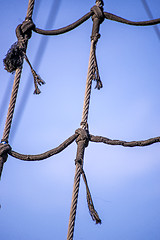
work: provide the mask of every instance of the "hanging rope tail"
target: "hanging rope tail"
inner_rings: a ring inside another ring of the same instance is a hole
[[[100,219],[98,214],[94,207],[94,206],[91,195],[88,185],[86,176],[84,171],[82,167],[81,169],[81,173],[86,187],[87,197],[87,201],[90,214],[94,222],[95,221],[97,225],[98,223],[101,224],[101,219]]]

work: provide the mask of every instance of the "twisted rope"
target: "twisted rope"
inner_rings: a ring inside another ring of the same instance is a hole
[[[95,58],[96,43],[97,43],[99,36],[99,28],[100,24],[103,20],[102,21],[103,13],[103,9],[99,4],[99,2],[104,2],[102,1],[96,1],[96,6],[93,7],[92,10],[94,13],[92,20],[93,20],[93,24],[91,40],[91,44],[89,60],[87,77],[83,108],[81,126],[81,128],[87,131],[88,130],[88,126],[87,122],[88,118],[89,108],[91,93],[92,81],[94,78],[96,69],[95,66],[96,65]],[[84,157],[85,147],[89,144],[86,144],[86,140],[82,138],[77,143],[77,149],[76,162],[79,162],[76,165],[74,181],[72,196],[71,207],[70,212],[69,223],[68,227],[67,240],[72,240],[73,238],[75,222],[77,206],[79,189],[80,181],[80,177],[82,173],[83,167]],[[96,211],[94,211],[94,208],[90,193],[88,190],[88,195],[87,200],[89,208],[89,210],[93,219],[98,223],[102,221],[98,218],[100,217],[96,218]],[[83,175],[84,181],[87,185],[87,183],[84,173]]]
[[[9,135],[14,112],[16,100],[17,98],[18,90],[21,76],[22,68],[23,67],[20,67],[16,69],[16,70],[12,92],[10,100],[10,102],[7,115],[5,126],[3,134],[3,141],[8,142]],[[32,16],[34,5],[34,0],[29,0],[27,12],[26,18],[31,18]],[[0,157],[0,163],[1,167],[0,172],[0,176],[1,176],[3,168],[3,165],[4,163],[7,159],[7,156],[4,162],[3,157]],[[26,51],[27,45],[28,40],[26,42],[25,49]]]
[[[77,206],[79,189],[81,172],[81,167],[83,167],[83,162],[85,147],[85,143],[83,140],[78,142],[76,159],[81,160],[81,166],[78,164],[76,164],[75,174],[74,181],[72,196],[72,199],[70,212],[69,223],[68,227],[67,240],[72,240],[73,238],[74,229],[75,223],[76,212]],[[81,126],[83,130],[84,129],[87,129],[87,122],[89,109],[89,105],[91,92],[92,83],[93,71],[94,63],[94,59],[93,48],[94,42],[92,39],[91,44],[90,55],[89,59],[88,72],[87,77],[85,94],[84,101]]]

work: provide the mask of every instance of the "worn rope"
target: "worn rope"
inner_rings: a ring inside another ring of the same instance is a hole
[[[160,137],[151,138],[146,140],[138,141],[130,141],[130,142],[119,140],[112,140],[108,138],[100,136],[95,136],[90,134],[90,136],[89,134],[90,140],[91,142],[95,142],[100,143],[100,142],[111,145],[120,145],[126,147],[134,147],[138,146],[141,147],[150,145],[155,143],[160,142]]]
[[[12,150],[11,151],[10,150],[8,154],[15,158],[26,161],[38,161],[46,159],[54,155],[59,153],[69,146],[78,136],[78,134],[76,133],[67,139],[57,147],[50,150],[41,154],[33,155],[31,155],[21,154]]]
[[[15,75],[14,82],[12,90],[11,99],[10,97],[10,102],[7,115],[5,126],[3,134],[3,141],[7,142],[8,140],[11,127],[11,125],[13,117],[15,106],[16,101],[18,92],[19,85],[21,76],[22,68],[23,67],[20,67],[16,69]],[[26,18],[31,18],[32,16],[34,5],[34,0],[29,0],[27,13]],[[2,172],[4,162],[5,162],[7,158],[4,160],[2,156],[0,156],[1,169],[0,170],[0,177]],[[28,41],[26,41],[26,44],[25,49],[26,51]]]
[[[72,199],[70,212],[69,223],[68,227],[67,240],[72,240],[74,231],[75,221],[77,205],[79,189],[81,172],[81,167],[80,168],[79,164],[76,164],[75,174],[74,181],[72,196]],[[83,109],[82,118],[82,129],[86,129],[88,116],[89,106],[91,90],[93,73],[94,58],[93,55],[93,40],[91,43],[91,47],[90,54],[88,71],[87,78],[85,94]],[[83,141],[79,141],[78,144],[77,148],[77,152],[76,159],[81,159],[81,166],[84,166],[83,165],[83,160],[84,156],[85,146]]]
[[[44,30],[36,27],[32,30],[35,32],[39,34],[46,35],[58,35],[63,34],[72,30],[76,28],[80,25],[86,21],[94,14],[93,11],[90,11],[81,18],[75,22],[65,27],[59,28],[61,29],[49,30]],[[109,20],[115,21],[126,24],[136,26],[148,26],[158,24],[160,23],[160,18],[146,21],[134,21],[128,20],[124,18],[118,16],[114,14],[108,12],[104,12],[104,17]]]
[[[45,152],[41,154],[31,155],[26,154],[22,154],[12,150],[11,147],[8,148],[9,145],[4,142],[0,144],[1,147],[1,149],[4,144],[4,149],[6,149],[6,145],[8,149],[11,149],[8,152],[9,155],[20,160],[29,161],[38,161],[46,159],[50,157],[59,153],[69,146],[79,135],[79,134],[76,129],[74,136],[73,135],[67,139],[57,147]],[[95,136],[91,134],[89,134],[89,141],[99,143],[104,143],[110,145],[119,145],[125,147],[141,147],[150,145],[160,142],[160,137],[151,138],[146,140],[136,141],[128,141],[130,142],[119,140],[113,140],[106,137],[99,136]]]
[[[93,12],[90,12],[86,14],[81,18],[75,22],[65,27],[59,29],[51,30],[44,30],[36,27],[32,30],[39,34],[46,35],[56,35],[63,34],[70,31],[74,29],[89,19],[93,14]]]
[[[97,12],[94,11],[94,8],[93,10],[94,14],[92,20],[93,20],[93,24],[91,40],[90,56],[89,59],[88,70],[86,84],[86,85],[83,108],[81,126],[82,130],[88,131],[88,122],[87,124],[89,110],[89,106],[91,94],[92,80],[94,79],[95,69],[95,47],[99,37],[99,27],[101,22],[101,16],[97,16],[99,15],[99,11],[103,11],[104,10],[97,6],[98,4],[98,0],[95,7],[96,10],[97,8]],[[72,240],[73,238],[75,222],[77,206],[79,189],[80,183],[80,177],[82,172],[84,159],[84,154],[86,145],[86,141],[84,139],[80,139],[77,143],[77,147],[76,162],[79,162],[79,164],[76,164],[75,174],[74,181],[72,196],[71,207],[70,212],[69,223],[68,227],[67,240]],[[96,220],[96,216],[94,219],[94,213],[92,216],[92,208],[90,207],[90,212],[93,219]],[[92,201],[88,200],[90,199],[89,196],[87,200],[89,204],[89,206],[93,205],[92,204]],[[96,222],[98,223],[102,222],[100,220]],[[97,20],[98,17],[98,22]]]
[[[104,12],[104,15],[106,19],[119,22],[122,23],[135,26],[148,26],[158,24],[160,23],[160,18],[147,21],[131,21],[126,19],[113,14],[112,13]]]

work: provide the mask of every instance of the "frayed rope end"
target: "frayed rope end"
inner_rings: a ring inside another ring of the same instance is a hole
[[[15,42],[8,51],[6,55],[6,56],[3,61],[4,67],[4,69],[11,73],[14,73],[15,72],[17,68],[21,67],[23,63],[24,54],[24,50],[23,48],[19,46],[19,42]]]

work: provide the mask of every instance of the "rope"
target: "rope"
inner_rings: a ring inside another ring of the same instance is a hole
[[[12,150],[9,148],[11,150],[7,153],[11,156],[20,160],[29,161],[38,161],[46,159],[50,157],[59,153],[69,146],[73,141],[79,137],[81,133],[78,132],[78,130],[76,130],[74,135],[73,135],[67,139],[57,147],[50,150],[41,154],[34,155],[30,155],[22,154]],[[119,140],[113,140],[105,137],[99,136],[95,136],[88,133],[88,141],[94,142],[107,144],[110,145],[120,145],[126,147],[137,147],[137,146],[141,147],[150,145],[155,143],[160,142],[160,137],[151,138],[146,140],[138,141],[130,141],[130,142]],[[5,140],[3,143],[4,146],[5,142]],[[2,142],[0,145],[1,146]]]
[[[43,30],[36,27],[32,30],[39,34],[46,35],[56,35],[63,34],[70,31],[74,29],[86,21],[91,17],[93,13],[91,12],[88,13],[81,18],[75,22],[65,27],[59,29],[53,30]]]
[[[151,138],[146,140],[138,141],[130,141],[130,142],[119,140],[112,140],[108,138],[100,136],[94,136],[90,134],[90,141],[93,142],[102,142],[106,144],[113,145],[120,145],[126,147],[134,147],[138,146],[141,147],[150,145],[155,143],[160,142],[160,137]]]
[[[68,227],[67,240],[72,240],[73,238],[74,229],[75,223],[76,212],[77,206],[79,189],[81,172],[81,167],[82,166],[83,168],[83,162],[85,147],[85,142],[86,141],[82,140],[77,143],[77,152],[76,159],[81,159],[81,165],[77,164],[76,165],[74,181],[72,196],[72,199],[70,212],[69,223]],[[92,39],[91,46],[89,62],[87,78],[86,84],[86,88],[84,101],[81,126],[82,126],[82,129],[87,129],[87,122],[88,116],[89,106],[91,91],[92,82],[93,72],[94,59],[93,56],[93,45],[94,43]]]
[[[139,26],[147,26],[154,25],[160,23],[160,18],[147,21],[131,21],[115,15],[111,13],[105,12],[104,11],[104,15],[106,19],[119,22],[122,23],[130,25]]]
[[[9,156],[10,154],[11,156],[21,160],[28,161],[38,161],[43,160],[52,156],[59,153],[69,146],[77,137],[79,135],[76,133],[67,139],[61,144],[57,147],[50,150],[41,154],[33,155],[29,155],[21,154],[12,150],[9,152]]]
[[[69,25],[68,26],[53,30],[44,30],[36,27],[32,30],[35,32],[39,34],[46,35],[58,35],[63,34],[72,30],[76,28],[80,25],[86,21],[94,14],[93,11],[90,11],[81,18],[75,22]],[[136,26],[147,26],[154,25],[160,23],[160,18],[147,21],[131,21],[108,12],[104,12],[104,17],[109,20],[115,21],[126,24]]]
[[[3,139],[6,141],[8,141],[12,121],[15,107],[15,105],[17,97],[19,85],[21,76],[22,68],[23,67],[20,67],[16,69],[16,70],[12,92],[10,100],[10,102],[7,115],[5,126],[3,134]],[[32,16],[34,4],[34,0],[29,0],[27,13],[26,18],[31,18]],[[7,156],[5,160],[3,157],[0,157],[0,163],[1,167],[0,172],[0,176],[1,176],[3,168],[3,164],[7,160]],[[25,50],[27,49],[27,44],[28,40],[26,41]]]
[[[96,45],[100,36],[99,31],[100,25],[104,20],[105,18],[111,20],[131,25],[140,26],[145,26],[154,25],[160,23],[160,18],[148,21],[144,21],[136,22],[128,20],[107,12],[103,12],[103,6],[104,4],[102,0],[96,0],[96,5],[91,8],[91,11],[75,22],[65,27],[55,30],[43,30],[35,27],[34,23],[32,21],[32,16],[34,5],[34,0],[29,0],[26,18],[24,22],[17,27],[16,32],[18,40],[11,48],[8,52],[4,61],[5,69],[9,72],[15,72],[15,76],[9,107],[2,139],[0,145],[0,178],[2,171],[4,162],[7,160],[8,154],[16,158],[27,161],[33,161],[42,160],[59,153],[67,147],[76,139],[77,145],[77,151],[75,163],[76,165],[73,189],[71,206],[67,236],[67,240],[72,240],[73,238],[79,190],[81,173],[86,187],[88,208],[92,219],[98,223],[102,223],[94,207],[86,176],[83,168],[85,148],[88,146],[89,141],[96,142],[101,142],[112,145],[121,145],[127,147],[142,146],[146,146],[160,141],[160,137],[152,138],[148,139],[148,140],[128,142],[119,140],[112,140],[108,138],[100,136],[94,136],[88,133],[88,118],[90,99],[91,96],[92,80],[98,81],[95,88],[99,89],[103,87],[100,78],[96,56]],[[39,94],[40,92],[38,85],[44,84],[44,82],[34,70],[26,54],[27,45],[32,33],[32,30],[39,34],[48,35],[58,35],[72,30],[88,20],[92,16],[93,23],[90,52],[86,85],[82,115],[81,128],[77,129],[74,134],[57,147],[41,154],[35,155],[26,155],[18,153],[12,150],[8,142],[17,96],[24,59],[25,58],[31,69],[34,79],[35,89],[34,93]]]
[[[83,108],[81,126],[82,130],[88,131],[88,124],[87,122],[88,118],[89,106],[91,94],[92,80],[94,79],[95,65],[95,47],[99,37],[99,28],[100,24],[102,21],[102,16],[98,16],[98,15],[95,11],[94,15],[96,15],[91,19],[93,20],[93,24],[91,40],[90,56],[89,59],[88,70],[86,84],[86,85]],[[68,227],[67,240],[72,240],[73,238],[75,222],[77,206],[78,201],[78,197],[80,182],[80,178],[82,171],[83,167],[84,157],[85,147],[89,144],[86,144],[86,140],[82,138],[77,142],[77,146],[76,163],[79,162],[76,165],[74,181],[72,196],[71,207],[70,212],[69,223]],[[104,10],[96,5],[96,9],[98,8],[97,12],[102,11]],[[87,198],[89,205],[92,206],[92,201],[89,201],[90,198]],[[89,208],[90,210],[91,216],[95,216],[92,213],[91,207]],[[101,221],[102,220],[98,220],[95,222],[100,223]],[[92,217],[95,221],[97,217]],[[102,14],[103,16],[103,11]],[[96,212],[95,215],[96,216]]]

